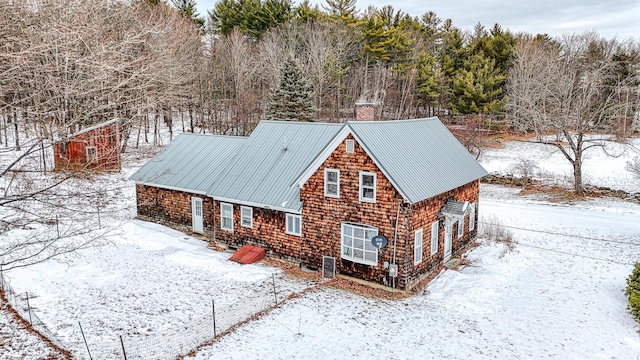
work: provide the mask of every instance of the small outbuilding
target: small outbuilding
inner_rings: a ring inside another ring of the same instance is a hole
[[[119,143],[120,138],[119,119],[115,119],[86,128],[57,141],[53,144],[54,154],[54,170],[58,171],[65,170],[71,170],[76,171],[90,169],[108,171],[120,171],[121,167],[121,155]]]

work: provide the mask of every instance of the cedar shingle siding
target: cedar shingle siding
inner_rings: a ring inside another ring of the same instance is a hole
[[[445,217],[441,210],[445,203],[452,200],[476,204],[476,218],[479,192],[479,178],[484,171],[475,170],[475,175],[467,173],[465,178],[467,182],[430,198],[411,203],[404,199],[401,191],[394,186],[374,159],[353,133],[345,132],[346,126],[337,130],[333,149],[327,148],[330,152],[324,151],[325,160],[317,156],[312,164],[297,164],[299,170],[289,172],[304,174],[307,168],[313,170],[307,178],[302,177],[302,185],[299,189],[299,199],[302,205],[302,236],[286,234],[286,212],[239,200],[234,202],[227,198],[217,199],[215,195],[198,195],[177,189],[160,188],[147,183],[143,184],[144,179],[132,177],[139,182],[136,187],[139,217],[183,230],[191,229],[191,196],[203,198],[203,220],[204,234],[209,238],[239,247],[248,244],[263,247],[269,254],[320,268],[323,256],[335,257],[338,272],[370,281],[390,285],[389,271],[384,264],[393,262],[394,242],[395,238],[395,261],[398,266],[397,288],[409,289],[442,265],[444,259]],[[389,244],[379,252],[377,265],[369,265],[342,258],[342,222],[358,224],[377,228],[378,234],[387,237]],[[458,255],[476,236],[477,226],[469,233],[469,211],[464,217],[464,235],[459,239],[457,235],[456,225],[452,225],[452,255]],[[362,202],[359,197],[361,172],[373,173],[376,177],[375,202]],[[339,169],[339,197],[326,197],[324,191],[325,169]],[[233,204],[233,231],[221,229],[220,201]],[[414,234],[417,229],[423,229],[422,261],[414,265]],[[241,206],[250,206],[253,210],[252,228],[241,227]],[[431,255],[431,224],[435,221],[439,222],[438,253]],[[346,140],[354,140],[354,153],[346,153]],[[236,166],[233,156],[226,155],[230,160],[224,167]],[[414,176],[410,190],[415,192],[415,184],[422,180]],[[447,149],[453,148],[462,156],[457,147],[463,148],[457,142]],[[299,185],[286,183],[295,188]],[[314,127],[299,127],[304,130]],[[280,146],[279,139],[273,140]],[[408,173],[412,169],[402,169]]]

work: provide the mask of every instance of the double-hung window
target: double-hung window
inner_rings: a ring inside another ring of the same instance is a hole
[[[324,191],[325,197],[339,198],[340,186],[340,174],[339,170],[333,169],[324,169]]]
[[[252,221],[253,217],[252,213],[252,209],[251,207],[241,206],[241,226],[249,228],[252,228]]]
[[[290,214],[286,214],[286,233],[292,235],[301,236],[301,216],[299,215]]]
[[[233,206],[232,204],[224,203],[220,203],[221,221],[221,229],[229,231],[233,231]]]
[[[369,172],[360,172],[359,193],[359,200],[363,202],[370,202],[375,203],[376,199],[376,174]]]
[[[378,261],[378,250],[371,244],[371,239],[378,234],[377,228],[371,227],[365,225],[349,223],[342,223],[342,242],[341,258],[359,263],[371,265],[377,265]]]
[[[439,224],[437,220],[431,224],[431,255],[437,254],[438,250]]]
[[[423,229],[419,229],[415,231],[414,240],[414,265],[416,265],[422,262],[423,239]]]

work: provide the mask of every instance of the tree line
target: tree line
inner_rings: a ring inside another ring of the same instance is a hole
[[[21,149],[20,133],[32,139],[52,139],[118,116],[123,122],[123,153],[130,140],[159,143],[158,128],[178,121],[184,131],[237,135],[248,135],[260,119],[278,117],[284,110],[271,111],[285,74],[294,72],[304,80],[299,86],[313,102],[305,106],[305,120],[337,122],[352,118],[355,101],[375,103],[377,119],[399,119],[438,116],[442,118],[477,119],[484,125],[508,124],[517,131],[536,133],[539,140],[549,144],[570,143],[564,154],[578,172],[586,134],[595,131],[628,135],[638,130],[638,67],[640,63],[639,46],[634,40],[605,39],[593,31],[553,38],[543,34],[514,34],[496,24],[489,29],[479,24],[469,30],[462,30],[430,11],[416,17],[390,7],[357,9],[355,0],[327,0],[321,7],[305,1],[295,6],[288,0],[220,0],[204,17],[196,12],[194,0],[134,0],[126,1],[44,0],[18,1],[0,0],[0,113],[0,145]],[[542,138],[552,131],[560,137],[554,139]]]

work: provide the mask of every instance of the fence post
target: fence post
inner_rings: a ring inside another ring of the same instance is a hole
[[[100,211],[99,206],[97,206],[97,212],[98,220],[98,224],[99,228],[101,228],[101,224]]]
[[[3,294],[5,292],[4,287],[4,282],[3,273],[2,264],[0,264],[0,290]],[[5,295],[6,297],[6,294]],[[8,301],[8,298],[7,299]]]
[[[90,360],[92,360],[92,357],[87,343],[86,338],[84,334],[83,330],[79,321],[78,322],[83,339],[84,342],[87,349],[87,351],[89,355]]]
[[[216,331],[216,325],[215,308],[215,302],[213,298],[212,301],[212,310],[213,318],[213,322],[214,340],[217,336]]]
[[[124,360],[128,360],[127,359],[126,353],[123,341],[122,335],[120,335],[120,340],[123,353],[124,356]]]
[[[273,272],[272,274],[273,289],[274,293],[275,305],[279,304],[278,303],[276,288],[275,283],[275,275]]]
[[[29,315],[29,319],[30,325],[34,326],[33,325],[32,322],[31,311],[29,301],[29,297],[28,292],[25,292],[26,295],[27,309]]]
[[[57,237],[58,239],[60,238],[59,225],[58,217],[57,215],[55,216],[56,224]]]

